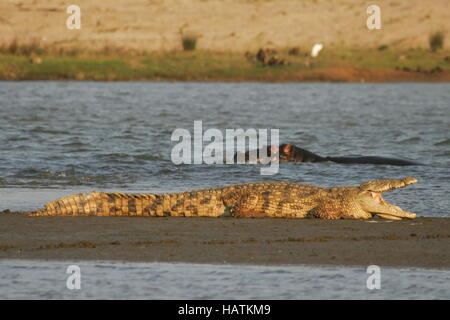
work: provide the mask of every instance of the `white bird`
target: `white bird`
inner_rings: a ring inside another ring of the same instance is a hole
[[[317,57],[319,53],[323,48],[323,44],[319,44],[321,43],[317,44],[316,44],[312,47],[311,54],[312,57]]]

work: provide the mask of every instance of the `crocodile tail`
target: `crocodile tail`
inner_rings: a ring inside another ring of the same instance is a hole
[[[67,196],[48,203],[44,207],[46,208],[28,213],[29,216],[187,216],[200,214],[216,216],[215,211],[215,207],[216,201],[211,201],[212,206],[208,207],[208,212],[199,212],[198,203],[201,199],[192,196],[193,193],[153,194],[133,194],[113,192],[113,193],[92,192],[88,194],[76,194]]]
[[[100,215],[102,212],[102,204],[105,194],[97,192],[93,192],[89,194],[76,194],[60,198],[54,201],[45,204],[45,209],[37,210],[30,213],[29,212],[29,216],[55,216],[59,215],[64,216],[95,215]]]
[[[152,216],[163,215],[162,208],[164,203],[162,195],[144,194],[105,193],[97,192],[93,192],[88,194],[76,194],[60,198],[45,205],[45,209],[30,212],[28,216],[124,216],[143,215]]]

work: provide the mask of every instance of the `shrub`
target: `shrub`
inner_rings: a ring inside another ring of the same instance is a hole
[[[429,40],[429,44],[431,51],[435,52],[436,51],[439,49],[442,49],[444,44],[444,33],[442,32],[436,32],[432,34],[431,33]]]
[[[182,37],[182,41],[183,49],[186,51],[192,51],[196,49],[196,45],[197,39],[195,36],[184,36]]]

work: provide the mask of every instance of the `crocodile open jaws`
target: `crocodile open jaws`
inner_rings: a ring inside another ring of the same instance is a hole
[[[387,202],[382,197],[382,193],[418,182],[415,178],[407,177],[400,179],[376,180],[367,182],[355,187],[339,187],[327,188],[288,182],[268,182],[241,184],[220,188],[213,188],[186,192],[162,194],[137,194],[93,192],[89,194],[77,194],[68,196],[46,204],[45,209],[32,212],[30,216],[52,216],[56,215],[67,216],[184,216],[217,217],[229,216],[236,217],[266,217],[299,218],[312,217],[326,219],[369,219],[376,215],[383,219],[398,220],[405,218],[415,219],[416,215]]]

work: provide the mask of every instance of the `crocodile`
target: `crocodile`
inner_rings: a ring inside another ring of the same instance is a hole
[[[376,164],[402,166],[413,166],[411,165],[423,166],[424,164],[410,159],[380,156],[321,156],[305,149],[299,147],[292,144],[281,144],[278,148],[275,146],[269,146],[256,150],[255,149],[256,162],[259,163],[263,156],[263,150],[268,157],[273,158],[278,152],[279,162],[329,162],[349,164]],[[245,163],[249,161],[251,153],[248,151],[243,156],[245,159]],[[234,154],[234,161],[237,162],[239,153]]]
[[[387,202],[382,197],[382,193],[418,182],[415,178],[407,177],[400,179],[373,180],[354,187],[337,187],[327,188],[310,185],[288,182],[266,182],[239,184],[225,187],[166,194],[138,194],[93,192],[89,194],[74,194],[46,204],[44,209],[31,212],[30,216],[160,216],[232,217],[256,217],[302,218],[343,219],[369,219],[376,215],[383,219],[398,220],[405,218],[416,218],[415,214]]]

